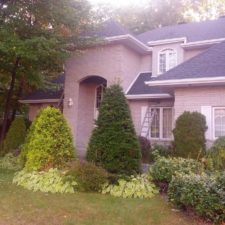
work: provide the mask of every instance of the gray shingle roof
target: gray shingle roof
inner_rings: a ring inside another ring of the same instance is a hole
[[[168,94],[164,91],[159,87],[150,87],[145,84],[145,81],[150,81],[151,79],[152,73],[148,72],[149,73],[140,73],[138,77],[134,83],[129,90],[127,94],[128,95],[134,95],[151,94]]]
[[[223,42],[210,47],[209,49],[202,53],[194,57],[189,60],[184,62],[176,67],[161,75],[154,79],[155,80],[163,80],[180,79],[197,78],[214,77],[218,77],[225,76],[225,42]]]
[[[186,37],[188,42],[199,41],[213,39],[224,38],[225,36],[225,17],[218,18],[220,19],[200,22],[187,23],[183,24],[179,24],[171,26],[168,26],[152,30],[141,34],[136,36],[139,40],[146,44],[147,42],[168,39]]]
[[[55,89],[48,89],[42,90],[40,89],[32,92],[28,95],[21,99],[22,100],[36,100],[53,99],[60,99],[64,91],[64,88],[65,74],[62,74],[57,77],[57,78],[52,81],[52,83],[57,85],[58,86],[53,88]]]

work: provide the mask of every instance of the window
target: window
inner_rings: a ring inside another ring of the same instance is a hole
[[[214,111],[214,137],[217,138],[223,136],[225,136],[225,108],[215,108]]]
[[[95,113],[94,118],[97,119],[99,113],[99,109],[103,98],[103,94],[104,94],[106,88],[106,84],[102,84],[98,86],[97,86],[96,90],[95,99]]]
[[[172,125],[173,117],[172,108],[166,107],[153,107],[155,108],[151,108],[151,113],[153,116],[153,117],[150,130],[150,138],[167,139],[171,139],[172,137]]]
[[[159,74],[165,73],[165,72],[174,67],[177,65],[177,54],[175,50],[171,49],[167,49],[160,51],[159,56],[159,62],[158,60],[159,66]]]

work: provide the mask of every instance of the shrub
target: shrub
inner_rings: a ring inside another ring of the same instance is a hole
[[[25,121],[23,117],[17,117],[12,123],[7,134],[5,139],[3,143],[3,150],[4,154],[11,152],[15,152],[18,151],[18,150],[24,142],[26,135],[26,126]]]
[[[152,161],[150,159],[151,155],[151,145],[150,140],[142,136],[140,136],[138,137],[139,141],[141,150],[142,160],[143,163],[148,163]]]
[[[45,170],[54,167],[60,168],[67,162],[74,158],[74,149],[71,131],[66,121],[61,113],[57,108],[47,107],[41,111],[30,127],[28,135],[23,146],[22,151],[21,158],[24,165],[27,170]]]
[[[196,173],[202,172],[203,168],[202,164],[193,159],[175,158],[176,157],[172,158],[159,157],[156,161],[150,168],[150,173],[153,179],[153,180],[163,182],[169,183],[172,179],[173,176],[177,173],[181,173],[185,174]]]
[[[85,191],[89,192],[98,191],[101,189],[103,184],[107,182],[108,173],[102,168],[96,166],[92,163],[86,162],[82,161],[84,162],[78,162],[74,163],[68,173],[66,174],[68,178],[76,181],[77,183],[77,190],[81,191]]]
[[[99,111],[99,115],[96,123],[96,127],[93,132],[90,140],[87,152],[87,160],[95,163],[101,166],[107,170],[112,173],[127,174],[132,174],[140,170],[140,163],[141,157],[140,148],[133,124],[128,104],[121,87],[118,85],[113,85],[107,89],[104,95],[102,103]]]
[[[172,146],[168,146],[164,145],[155,144],[152,149],[151,156],[151,160],[154,161],[155,161],[155,158],[158,158],[156,156],[166,157],[173,156],[174,152],[173,153],[173,148]]]
[[[206,147],[205,143],[206,141],[205,136],[205,132],[207,129],[205,117],[201,114],[197,112],[185,112],[180,116],[178,117],[175,128],[173,131],[174,137],[175,151],[176,155],[181,157],[188,158],[192,158],[197,159],[198,157],[202,157],[205,153],[205,147]]]
[[[4,156],[5,157],[0,158],[0,169],[14,170],[16,171],[21,169],[21,165],[20,165],[18,157],[16,157],[11,153],[9,153]]]
[[[217,176],[211,176],[204,174],[199,175],[193,174],[186,175],[182,174],[178,174],[174,176],[169,186],[168,193],[169,199],[179,207],[192,208],[196,211],[196,213],[209,219],[215,222],[219,223],[225,220],[225,175]]]
[[[206,158],[207,160],[207,165],[209,169],[222,171],[225,170],[225,137],[219,137],[214,143],[214,144],[208,153]]]
[[[131,198],[150,198],[157,194],[158,192],[155,186],[152,182],[148,175],[144,174],[135,176],[132,175],[129,180],[124,179],[120,179],[118,180],[118,184],[114,185],[108,183],[103,186],[102,194],[109,194],[116,197]]]
[[[26,189],[34,191],[48,192],[53,193],[74,193],[74,190],[77,184],[75,181],[65,181],[64,179],[64,175],[59,170],[55,168],[55,169],[51,168],[50,170],[45,172],[43,171],[39,172],[35,171],[29,172],[25,170],[23,170],[19,172],[17,172],[13,180],[13,183],[23,187]]]

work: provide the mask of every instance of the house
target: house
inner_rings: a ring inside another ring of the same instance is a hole
[[[196,23],[185,23],[160,28],[135,36],[118,24],[109,20],[102,29],[94,34],[105,40],[104,44],[100,44],[96,46],[87,48],[81,55],[71,57],[65,64],[65,75],[61,75],[57,82],[64,84],[64,91],[60,89],[52,93],[40,91],[35,92],[20,101],[29,104],[29,117],[32,121],[39,110],[47,105],[58,106],[63,100],[63,112],[72,130],[79,157],[84,157],[91,132],[94,127],[94,121],[97,117],[105,87],[119,80],[128,99],[137,134],[148,137],[152,142],[166,144],[172,140],[172,131],[177,117],[185,111],[198,111],[205,115],[208,128],[206,135],[208,143],[212,143],[216,138],[225,134],[225,16],[215,20]]]

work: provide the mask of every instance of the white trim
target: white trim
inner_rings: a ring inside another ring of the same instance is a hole
[[[152,48],[150,47],[149,47],[137,39],[133,36],[129,34],[125,34],[127,35],[120,35],[116,36],[108,37],[105,38],[106,41],[110,41],[110,42],[114,41],[127,40],[125,39],[129,40],[134,43],[138,46],[143,50],[147,52],[152,52]]]
[[[218,106],[220,107],[212,107],[213,111],[212,109],[213,113],[212,118],[213,122],[212,120],[212,124],[213,128],[212,126],[213,135],[212,133],[213,140],[215,140],[219,138],[220,137],[215,137],[215,110],[218,109],[225,109],[225,105],[224,107],[222,106]]]
[[[28,104],[41,103],[55,103],[59,102],[60,99],[39,99],[35,100],[19,100],[20,103]]]
[[[191,42],[187,43],[181,44],[181,47],[185,48],[196,47],[205,46],[214,44],[219,43],[223,41],[225,41],[225,38],[220,38],[218,39],[212,39],[200,41]]]
[[[167,55],[169,54],[166,54],[166,63],[165,61],[166,65],[166,72],[171,69],[177,66],[178,62],[178,57],[177,50],[173,48],[165,48],[161,50],[158,52],[158,57],[157,62],[158,66],[157,70],[158,68],[158,75],[160,75],[164,73],[160,72],[160,53],[161,55],[163,51],[170,50],[174,51],[176,54],[176,65],[174,67],[170,68],[168,68],[167,61]]]
[[[182,86],[198,84],[216,84],[225,83],[225,76],[223,77],[216,77],[202,78],[178,79],[164,80],[146,81],[145,84],[149,86]]]
[[[140,74],[145,73],[152,73],[152,71],[146,71],[142,72],[139,72],[135,78],[132,82],[127,89],[128,90],[124,93],[127,94],[130,90],[131,88],[137,80],[140,75]]]
[[[159,45],[168,44],[180,42],[184,42],[185,43],[187,42],[187,38],[185,37],[180,37],[182,38],[177,38],[165,39],[153,41],[149,41],[147,44],[150,46],[155,46]]]
[[[166,98],[171,98],[173,97],[169,94],[165,94],[161,93],[163,94],[141,94],[137,95],[139,94],[133,95],[126,95],[126,98],[131,100],[134,99],[151,99]]]

